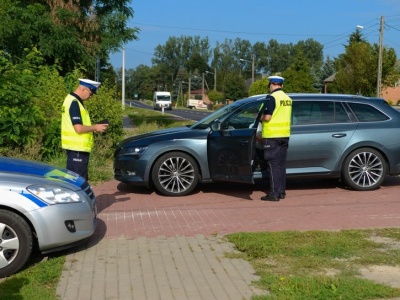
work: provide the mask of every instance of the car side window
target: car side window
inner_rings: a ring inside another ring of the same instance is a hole
[[[371,122],[384,121],[389,119],[389,117],[371,105],[358,103],[348,103],[349,106],[353,112],[359,122]]]
[[[304,125],[317,124],[334,123],[334,102],[314,101],[294,101],[292,105],[292,125]]]
[[[323,124],[342,123],[347,122],[351,122],[349,117],[345,109],[341,103],[332,101],[293,101],[292,122],[293,125],[300,125]]]
[[[260,103],[258,102],[239,110],[239,111],[231,115],[228,119],[224,121],[221,127],[223,129],[243,129],[252,127],[255,121],[257,115],[260,108]]]
[[[352,122],[349,116],[349,115],[343,106],[343,104],[338,102],[334,102],[335,106],[335,123],[350,123]]]

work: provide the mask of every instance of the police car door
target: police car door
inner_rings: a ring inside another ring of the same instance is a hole
[[[257,117],[262,101],[255,101],[245,105],[241,108],[214,125],[208,136],[208,158],[210,175],[213,180],[218,181],[224,181],[248,183],[254,183],[253,178],[252,166],[254,162],[255,152],[256,134],[258,122]]]

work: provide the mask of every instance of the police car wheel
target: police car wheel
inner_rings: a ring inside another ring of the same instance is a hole
[[[0,210],[0,278],[8,276],[17,272],[26,264],[32,252],[33,240],[31,228],[23,218],[17,214],[6,210]]]
[[[190,156],[184,153],[178,152],[171,152],[163,155],[155,162],[152,173],[152,181],[157,191],[166,196],[183,196],[192,192],[198,184],[199,178],[199,173],[196,161]]]

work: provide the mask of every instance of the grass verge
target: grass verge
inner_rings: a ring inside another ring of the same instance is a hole
[[[44,300],[42,299],[51,300],[59,299],[56,294],[57,285],[62,271],[65,260],[65,256],[56,256],[39,262],[35,262],[36,257],[33,257],[27,267],[18,273],[4,279],[0,283],[0,299],[14,300]]]
[[[400,227],[392,229],[348,230],[333,232],[318,231],[298,232],[294,231],[284,232],[238,233],[228,235],[229,241],[235,244],[240,253],[228,254],[228,257],[244,258],[252,264],[260,278],[255,285],[270,292],[268,296],[256,296],[252,299],[376,299],[385,299],[400,297],[400,289],[379,282],[379,274],[375,280],[364,278],[359,270],[376,266],[400,267]],[[382,237],[389,238],[392,242],[388,244],[380,242],[376,237]]]

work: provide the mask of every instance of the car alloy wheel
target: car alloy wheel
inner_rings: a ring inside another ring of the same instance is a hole
[[[387,168],[386,163],[382,155],[376,150],[368,148],[361,148],[352,152],[346,159],[344,163],[343,176],[345,183],[352,188],[360,191],[373,190],[379,188],[385,177]]]
[[[162,155],[156,162],[153,167],[152,178],[153,183],[158,192],[168,196],[183,196],[189,194],[197,186],[199,178],[198,169],[196,162],[192,157],[184,153],[178,152],[173,152]]]

